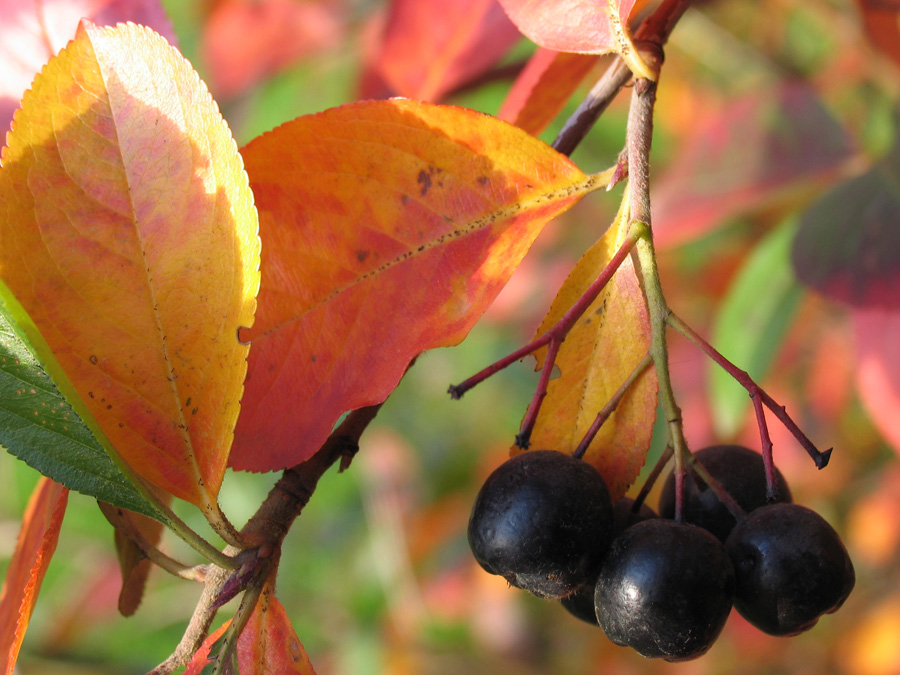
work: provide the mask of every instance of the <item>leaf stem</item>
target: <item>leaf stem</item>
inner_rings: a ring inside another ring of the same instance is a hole
[[[726,358],[675,314],[671,313],[666,320],[671,326],[699,348],[712,360],[725,370],[728,374],[747,390],[754,402],[763,442],[764,461],[771,462],[771,444],[765,422],[762,405],[770,409],[798,441],[811,457],[819,469],[826,467],[833,449],[819,451],[788,414],[784,406],[780,405],[751,378],[747,372],[739,368]],[[767,464],[767,481],[771,470],[774,481],[774,468],[770,469]],[[765,453],[767,444],[769,450],[767,461]]]
[[[111,524],[138,547],[143,555],[156,565],[173,575],[181,578],[202,582],[205,577],[205,566],[188,566],[166,555],[144,537],[131,518],[129,512],[106,502],[98,501],[98,505],[106,518]]]

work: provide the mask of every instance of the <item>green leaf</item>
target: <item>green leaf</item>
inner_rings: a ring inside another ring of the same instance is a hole
[[[757,383],[766,376],[777,354],[784,336],[793,318],[803,292],[793,274],[790,262],[790,247],[796,231],[796,222],[790,221],[770,232],[756,247],[734,279],[714,323],[712,344],[739,368],[746,370]],[[711,369],[708,382],[709,392],[717,434],[723,437],[731,437],[739,431],[751,403],[746,390],[720,368]]]
[[[11,316],[14,312],[0,299],[0,443],[11,453],[38,471],[69,488],[126,509],[159,519],[160,515],[132,484],[115,464],[59,391],[36,358],[33,350]]]

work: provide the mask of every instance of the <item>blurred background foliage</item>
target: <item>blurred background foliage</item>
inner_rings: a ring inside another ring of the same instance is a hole
[[[481,571],[470,556],[464,534],[470,506],[484,477],[505,458],[537,379],[528,362],[511,367],[452,403],[447,388],[528,341],[559,286],[582,253],[611,223],[619,195],[592,195],[546,230],[512,281],[463,345],[422,355],[363,438],[361,451],[348,472],[327,474],[286,540],[277,591],[317,669],[322,675],[552,673],[565,674],[732,673],[888,675],[900,673],[900,472],[896,454],[862,398],[856,342],[860,336],[854,308],[831,301],[797,283],[790,261],[790,243],[807,206],[832,184],[860,173],[889,152],[896,136],[900,65],[869,42],[858,4],[847,0],[718,0],[696,3],[672,36],[660,86],[653,164],[660,263],[670,306],[757,378],[822,448],[835,447],[830,467],[819,473],[790,435],[772,421],[776,462],[791,483],[796,501],[817,509],[842,533],[857,567],[858,586],[844,608],[799,638],[765,637],[734,613],[715,647],[701,660],[678,665],[651,661],[609,643],[599,630],[570,617],[558,604],[536,599]],[[201,589],[154,570],[141,610],[127,621],[115,613],[119,576],[110,529],[92,500],[73,494],[57,551],[20,658],[20,673],[143,673],[164,659],[178,641]],[[245,17],[228,29],[221,27],[229,1],[166,0],[181,48],[210,85],[240,145],[284,121],[356,99],[383,22],[384,4],[370,0],[299,1],[307,13],[292,26],[295,49],[227,81],[240,68],[217,62],[215,42],[253,41],[258,26]],[[758,448],[759,438],[746,395],[712,373],[712,365],[675,334],[670,340],[673,372],[691,447],[734,440]],[[0,457],[0,572],[8,561],[36,473],[4,452]],[[572,157],[584,171],[599,171],[615,162],[624,137],[627,95],[613,105]],[[277,477],[273,475],[229,474],[222,492],[225,511],[239,525],[252,514]],[[467,87],[444,100],[496,114],[513,80],[509,77]],[[514,67],[535,49],[523,38],[503,61]],[[577,95],[542,137],[550,141],[581,98]],[[657,433],[647,466],[652,466],[666,439]],[[168,551],[192,559],[177,541],[168,540]],[[184,508],[183,516],[202,531],[200,519]],[[883,339],[900,344],[900,335],[887,331]]]

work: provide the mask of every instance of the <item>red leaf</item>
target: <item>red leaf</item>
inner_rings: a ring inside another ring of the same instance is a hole
[[[24,516],[15,551],[9,565],[0,595],[0,675],[12,675],[22,642],[46,571],[55,550],[67,503],[68,490],[61,485],[43,476],[33,492]]]
[[[900,201],[900,138],[891,152],[869,171],[838,185],[809,207],[803,215],[792,251],[792,261],[798,278],[833,300],[862,308],[900,309]]]
[[[877,310],[860,310],[855,312],[853,320],[855,329],[857,361],[857,386],[863,403],[885,439],[900,453],[900,313]]]
[[[900,2],[888,0],[857,0],[860,8],[865,29],[874,47],[882,52],[900,66]]]
[[[709,229],[746,210],[758,207],[815,183],[830,181],[852,155],[852,145],[845,131],[832,118],[809,86],[787,81],[778,88],[732,101],[696,120],[681,150],[654,187],[653,200],[655,241],[660,245],[674,245],[702,235]]]
[[[512,86],[498,114],[499,118],[510,122],[533,135],[539,135],[557,115],[581,83],[590,73],[599,60],[599,56],[558,52],[541,48],[534,55]]]
[[[238,639],[237,650],[238,668],[241,675],[315,675],[315,671],[304,648],[294,630],[283,606],[272,593],[266,589],[261,597],[248,622]],[[224,633],[230,625],[230,620],[208,637],[182,675],[198,675],[208,663],[211,647]]]
[[[590,54],[601,54],[620,51],[624,57],[627,52],[633,50],[627,32],[627,23],[636,5],[641,6],[647,1],[627,0],[499,0],[513,22],[523,34],[540,46],[554,51]]]
[[[475,111],[398,99],[354,104],[298,119],[250,143],[243,152],[260,216],[260,235],[263,241],[262,279],[255,325],[245,336],[252,341],[247,382],[230,462],[234,468],[261,471],[281,469],[307,459],[321,444],[342,412],[383,401],[397,384],[410,360],[424,350],[459,343],[506,282],[545,223],[598,186],[563,156],[517,128]]]
[[[100,25],[114,25],[119,22],[131,21],[151,27],[175,44],[172,26],[158,0],[34,0],[27,2],[4,0],[0,3],[0,134],[8,129],[19,100],[43,65],[74,36],[80,20],[85,17]]]
[[[343,12],[337,0],[315,0],[300,2],[293,0],[228,0],[218,3],[205,23],[201,48],[204,60],[209,70],[210,88],[218,99],[239,95],[263,79],[295,63],[309,54],[338,46],[344,32]]]
[[[363,98],[383,95],[384,91],[377,89],[379,77],[397,95],[438,102],[450,91],[483,73],[495,64],[521,36],[495,0],[392,0],[382,40],[368,68],[371,72],[364,78]]]

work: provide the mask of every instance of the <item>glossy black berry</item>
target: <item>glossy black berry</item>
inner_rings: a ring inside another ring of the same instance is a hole
[[[696,452],[695,456],[703,466],[722,486],[744,511],[748,512],[767,504],[767,489],[762,455],[746,447],[735,445],[720,445],[706,448]],[[685,475],[683,520],[704,528],[724,542],[736,523],[734,516],[707,485],[689,470]],[[660,494],[659,513],[662,518],[673,518],[675,513],[675,477],[673,472],[668,477]],[[788,485],[782,474],[776,469],[777,502],[791,502],[792,498]]]
[[[710,648],[722,630],[731,608],[734,589],[734,574],[731,563],[722,543],[705,530],[693,525],[660,518],[645,521],[632,526],[615,540],[602,566],[595,591],[595,609],[599,624],[612,642],[631,647],[644,656],[675,661],[689,660],[701,656]]]
[[[643,502],[637,511],[633,511],[634,499],[624,496],[613,505],[614,517],[613,538],[617,537],[629,527],[645,520],[658,517],[654,510]],[[598,625],[595,610],[594,597],[596,578],[583,586],[572,594],[559,601],[569,613],[587,623]]]
[[[605,483],[595,468],[586,462],[555,451],[539,450],[526,452],[509,459],[490,475],[479,492],[469,521],[468,538],[474,557],[487,572],[503,576],[511,584],[545,598],[559,598],[569,595],[594,577],[612,538],[613,519],[611,498]]]
[[[810,509],[794,504],[776,504],[758,509],[736,526],[727,540],[726,547],[735,569],[736,579],[735,606],[744,618],[764,632],[779,636],[795,635],[811,628],[823,614],[836,611],[848,597],[855,584],[854,568],[840,537],[827,521]]]

